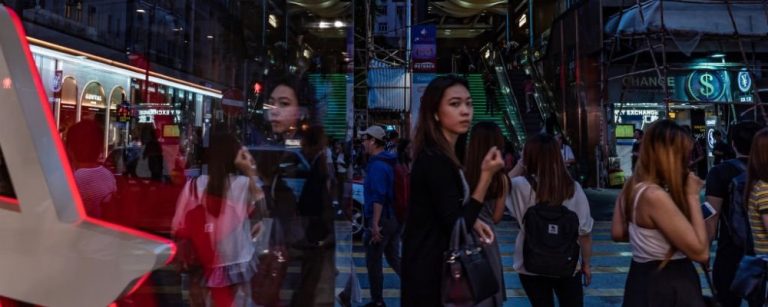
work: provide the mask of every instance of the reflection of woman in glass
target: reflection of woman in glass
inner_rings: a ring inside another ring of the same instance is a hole
[[[312,88],[305,80],[292,76],[282,76],[272,80],[269,85],[267,103],[270,107],[268,115],[268,119],[277,142],[293,139],[300,138],[302,129],[307,129],[314,116],[314,107],[316,104]]]
[[[250,301],[250,281],[257,269],[254,246],[251,241],[252,228],[249,217],[256,209],[255,203],[265,197],[262,191],[256,184],[256,168],[248,151],[229,133],[218,133],[211,136],[210,159],[208,163],[208,174],[200,176],[188,182],[178,200],[172,227],[175,237],[186,239],[190,243],[193,254],[185,260],[194,258],[202,268],[202,276],[192,276],[192,282],[201,282],[209,291],[215,306],[231,306],[235,303],[239,306],[248,306]]]
[[[302,267],[299,281],[290,281],[284,285],[295,291],[290,304],[294,306],[308,306],[333,303],[333,287],[325,287],[320,285],[332,285],[335,278],[333,256],[334,251],[333,212],[330,202],[330,179],[326,153],[327,140],[323,128],[314,124],[314,109],[316,102],[312,89],[305,79],[301,79],[294,76],[280,76],[267,82],[268,118],[274,137],[274,142],[280,147],[285,144],[287,149],[280,151],[272,150],[258,153],[257,157],[264,183],[264,190],[269,192],[268,203],[270,214],[274,221],[280,224],[285,234],[285,245],[290,248],[291,260],[301,260],[288,264]],[[289,149],[301,146],[300,150]],[[320,293],[326,290],[330,293]],[[275,293],[264,293],[270,295]]]

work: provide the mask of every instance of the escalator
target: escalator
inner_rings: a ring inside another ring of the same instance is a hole
[[[527,136],[526,127],[525,123],[512,87],[502,59],[499,53],[488,45],[481,50],[482,58],[487,71],[491,72],[493,80],[496,84],[496,105],[500,112],[495,116],[489,116],[500,122],[499,126],[503,127],[508,137],[518,144],[524,144]],[[488,99],[485,94],[483,78],[481,74],[477,74],[477,85],[473,84],[473,80],[470,79],[470,86],[473,88],[477,87],[481,90],[483,99]],[[482,106],[479,110],[476,103],[476,118],[483,118],[485,114],[486,104],[484,100]],[[473,97],[480,97],[478,96],[473,93]]]

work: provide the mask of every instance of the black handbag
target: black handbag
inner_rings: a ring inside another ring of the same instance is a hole
[[[441,297],[443,306],[473,306],[499,292],[499,287],[491,265],[482,246],[478,242],[473,232],[468,232],[463,218],[458,218],[453,229],[449,249],[444,255]]]
[[[253,278],[251,283],[252,291],[252,297],[255,303],[264,306],[280,306],[280,291],[283,285],[283,282],[287,275],[288,261],[288,254],[284,236],[284,230],[279,219],[275,218],[271,222],[269,235],[264,239],[268,240],[268,249],[257,251],[259,259],[258,270]]]

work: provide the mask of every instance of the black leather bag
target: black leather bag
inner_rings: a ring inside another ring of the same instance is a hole
[[[443,306],[473,306],[499,292],[499,287],[491,265],[486,254],[473,233],[468,231],[463,218],[459,218],[453,227],[449,249],[444,255],[441,298]]]

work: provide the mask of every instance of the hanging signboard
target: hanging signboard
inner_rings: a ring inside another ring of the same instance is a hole
[[[413,69],[414,72],[436,72],[436,28],[434,24],[424,24],[422,25],[416,25],[412,27],[413,47],[412,55]]]

